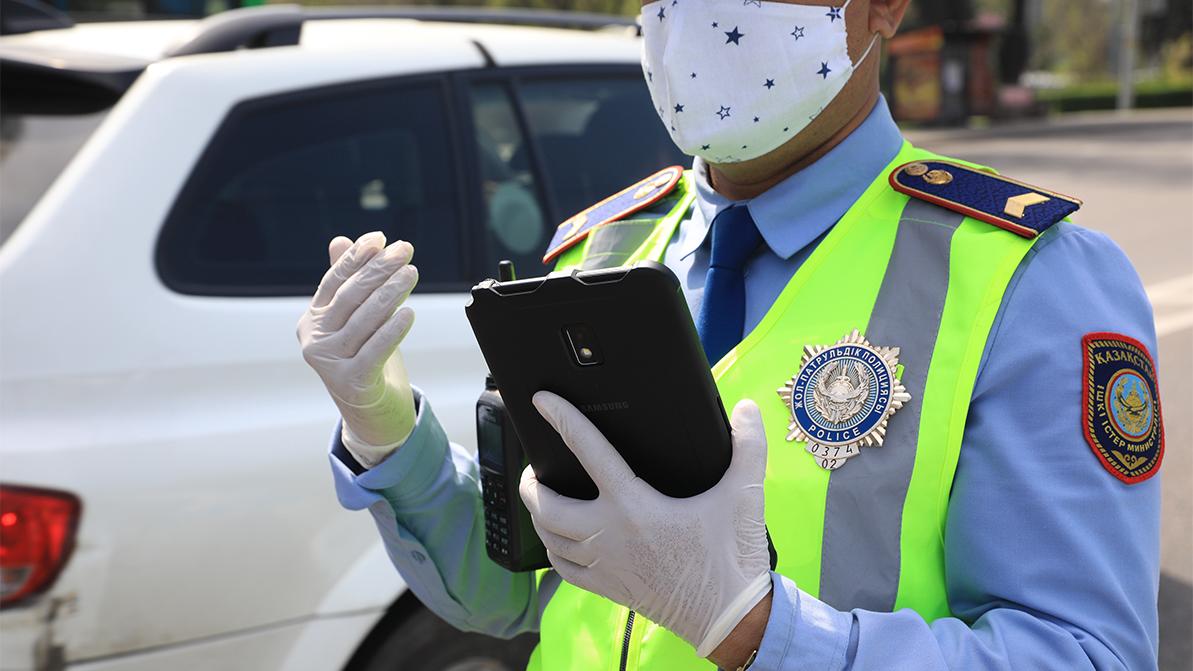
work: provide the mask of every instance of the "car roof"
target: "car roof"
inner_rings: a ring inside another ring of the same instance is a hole
[[[142,66],[163,58],[170,48],[187,40],[194,34],[198,20],[155,20],[136,22],[85,23],[65,28],[35,31],[21,34],[0,36],[0,57],[24,60],[49,60],[57,63],[59,67],[80,67],[102,69]]]
[[[362,47],[389,47],[401,49],[403,45],[409,45],[414,52],[423,53],[442,48],[457,48],[460,41],[479,45],[496,66],[541,65],[559,63],[615,62],[634,63],[639,59],[640,43],[636,37],[626,32],[593,32],[554,28],[429,22],[400,19],[348,19],[331,21],[309,21],[303,24],[299,47],[305,49],[349,50]]]
[[[547,27],[380,17],[348,18],[352,15],[325,15],[306,11],[296,25],[301,26],[296,46],[301,49],[350,50],[365,47],[399,47],[406,45],[427,56],[438,49],[458,49],[463,42],[480,46],[495,65],[525,65],[570,62],[636,62],[640,48],[635,29],[614,24],[604,30],[581,30]],[[71,27],[0,36],[1,58],[52,64],[60,68],[101,69],[141,67],[178,53],[198,53],[202,50],[185,50],[218,22],[229,23],[225,17],[253,18],[294,16],[296,12],[266,12],[255,10],[236,10],[202,20],[160,20],[82,23]]]
[[[67,27],[0,36],[0,78],[4,80],[9,110],[54,114],[54,110],[95,111],[109,107],[154,63],[180,63],[190,56],[237,52],[236,59],[259,57],[262,64],[293,60],[295,68],[319,64],[319,54],[334,54],[340,62],[370,63],[394,71],[429,72],[449,69],[570,64],[637,64],[641,47],[636,24],[625,17],[521,10],[462,10],[458,8],[426,8],[309,10],[291,6],[277,5],[228,11],[200,20],[163,20],[79,24]],[[542,23],[597,28],[588,30],[542,27]],[[47,91],[75,91],[75,96],[43,95]],[[493,25],[490,21],[527,25]]]

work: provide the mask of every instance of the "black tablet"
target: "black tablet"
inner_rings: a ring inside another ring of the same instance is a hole
[[[554,274],[544,277],[504,282],[487,280],[473,288],[466,313],[528,457],[540,481],[566,497],[594,499],[597,488],[559,436],[531,404],[532,395],[541,390],[551,391],[571,402],[599,428],[637,474],[663,494],[678,498],[693,496],[715,486],[728,467],[732,450],[729,424],[677,277],[663,265],[644,261],[631,267]]]

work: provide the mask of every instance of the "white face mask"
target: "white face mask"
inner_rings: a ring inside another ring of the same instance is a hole
[[[720,164],[747,161],[775,150],[808,126],[836,97],[856,69],[848,54],[844,14],[850,0],[839,8],[746,0],[662,0],[643,6],[643,68],[655,107],[677,146],[686,153]],[[879,38],[876,34],[858,64],[866,58]]]

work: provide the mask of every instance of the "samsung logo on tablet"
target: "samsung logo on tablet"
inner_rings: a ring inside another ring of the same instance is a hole
[[[617,401],[615,402],[608,402],[581,404],[578,408],[583,412],[601,412],[617,410],[629,410],[630,404],[624,401]]]

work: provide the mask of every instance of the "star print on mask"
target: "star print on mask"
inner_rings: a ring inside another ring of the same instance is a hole
[[[660,21],[663,21],[666,17],[665,13],[665,9],[664,7],[660,7],[657,16]]]
[[[822,108],[838,94],[879,39],[873,36],[864,54],[855,61],[849,56],[845,15],[850,5],[843,0],[812,4],[742,0],[701,1],[665,0],[645,6],[643,26],[643,71],[653,101],[667,130],[682,151],[716,163],[750,160],[775,149],[808,126]],[[672,8],[659,20],[652,20],[659,12],[659,5]],[[721,53],[713,45],[735,46],[733,51]],[[795,64],[776,74],[775,63]],[[708,30],[716,34],[705,40],[698,36]],[[725,42],[715,42],[723,34]]]

